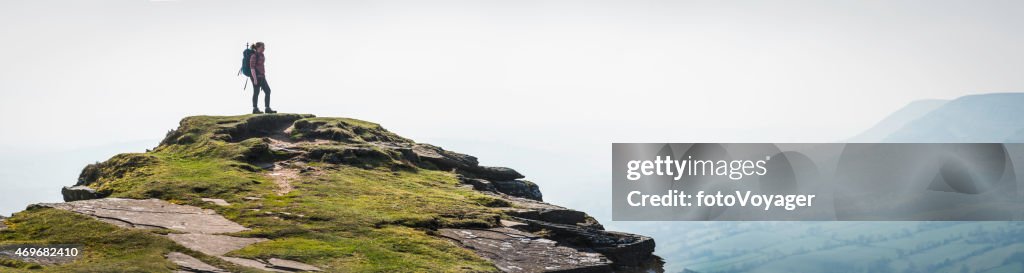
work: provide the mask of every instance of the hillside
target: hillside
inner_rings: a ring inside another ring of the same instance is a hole
[[[1019,118],[1024,115],[1024,93],[993,93],[987,94],[964,96],[945,103],[911,121],[907,122],[901,127],[883,138],[881,142],[925,142],[932,143],[955,142],[982,142],[987,143],[1020,142],[1024,141],[1024,119]]]
[[[265,271],[386,272],[597,272],[658,270],[660,259],[653,255],[654,240],[643,236],[607,231],[588,214],[543,202],[539,187],[511,168],[480,166],[476,158],[403,138],[374,123],[346,118],[325,118],[295,114],[187,117],[155,148],[144,153],[121,154],[84,168],[76,185],[62,189],[66,203],[35,204],[0,223],[0,271],[31,272],[257,272]],[[65,244],[82,246],[81,256],[74,259],[28,259],[12,254],[9,246],[26,244],[43,245]]]
[[[895,132],[901,129],[907,124],[916,120],[949,102],[945,100],[919,100],[913,102],[894,112],[883,119],[872,127],[847,141],[847,142],[864,143],[870,143],[879,142]]]

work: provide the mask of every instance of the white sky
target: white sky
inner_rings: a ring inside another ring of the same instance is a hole
[[[910,101],[927,98],[952,98],[966,94],[1024,90],[1024,18],[1020,1],[849,1],[854,3],[815,1],[434,1],[179,1],[3,1],[0,5],[0,109],[6,129],[0,140],[8,149],[69,148],[128,140],[158,138],[183,116],[201,114],[241,114],[250,111],[248,95],[235,73],[245,41],[263,40],[268,44],[268,76],[274,92],[273,106],[281,111],[361,118],[380,123],[410,137],[473,137],[474,131],[500,131],[478,137],[496,137],[543,128],[587,128],[616,131],[601,138],[607,142],[665,140],[686,143],[691,137],[716,142],[717,136],[692,135],[700,129],[758,130],[770,140],[838,140],[854,135]],[[658,128],[659,135],[625,130],[621,128]]]
[[[153,144],[186,115],[244,114],[250,111],[249,91],[242,91],[243,78],[235,77],[245,42],[259,40],[267,42],[267,68],[276,110],[358,118],[377,122],[403,136],[479,156],[484,164],[514,167],[539,183],[556,203],[601,209],[602,198],[578,198],[582,192],[605,196],[608,186],[585,187],[589,182],[607,180],[611,142],[829,142],[850,138],[911,101],[932,98],[948,99],[972,93],[1024,91],[1024,1],[524,1],[118,1],[0,1],[0,114],[3,118],[0,152],[8,162],[25,153],[47,158],[58,152],[146,140]],[[60,185],[71,185],[81,166],[97,159],[71,163],[50,181],[33,187],[57,190]],[[0,168],[1,185],[21,185],[33,176],[19,167]],[[11,201],[10,211],[28,201]]]

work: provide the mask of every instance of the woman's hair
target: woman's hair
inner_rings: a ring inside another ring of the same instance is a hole
[[[253,43],[250,47],[251,49],[255,50],[259,48],[264,47],[264,43],[262,42],[255,42],[257,43]]]

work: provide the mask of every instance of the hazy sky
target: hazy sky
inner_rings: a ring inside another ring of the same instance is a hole
[[[0,114],[6,117],[1,142],[8,149],[76,147],[159,137],[185,115],[248,113],[250,93],[242,91],[243,79],[235,76],[245,42],[259,40],[268,43],[268,76],[277,110],[359,118],[378,122],[412,137],[516,138],[515,131],[536,134],[536,128],[615,130],[603,141],[689,140],[697,129],[717,128],[750,130],[769,129],[763,136],[785,139],[807,136],[824,142],[852,136],[913,99],[952,98],[966,94],[1024,90],[1024,15],[1021,1],[847,1],[773,1],[431,1],[179,1],[3,1],[0,5]],[[624,129],[632,128],[658,128],[659,136]]]
[[[0,152],[14,162],[19,154],[59,151],[158,139],[184,116],[204,114],[244,114],[250,111],[249,91],[242,91],[243,78],[236,76],[245,42],[260,40],[267,43],[267,68],[276,110],[353,117],[377,122],[404,136],[480,156],[482,163],[515,167],[542,183],[546,194],[566,202],[601,202],[597,199],[567,200],[573,195],[557,189],[580,189],[581,181],[558,180],[578,173],[577,179],[606,181],[611,142],[839,141],[855,135],[913,99],[951,98],[974,93],[1024,91],[1024,1],[359,1],[1,1],[0,6],[0,110],[5,128],[0,136]],[[549,165],[572,160],[574,156],[589,158],[587,164],[575,166]],[[550,156],[536,161],[522,151]],[[606,193],[604,185],[582,189]],[[69,185],[80,166],[66,174]],[[15,174],[23,170],[7,168],[1,171]],[[27,182],[19,179],[1,185]]]

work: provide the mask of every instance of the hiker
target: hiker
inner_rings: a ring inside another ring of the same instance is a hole
[[[264,64],[266,56],[262,53],[265,51],[265,44],[262,42],[256,42],[249,47],[244,53],[243,67],[242,72],[251,79],[253,86],[252,104],[253,108],[252,113],[255,114],[264,113],[260,111],[257,104],[260,91],[263,90],[265,97],[265,113],[275,113],[277,112],[270,108],[270,98],[271,90],[266,80]]]

